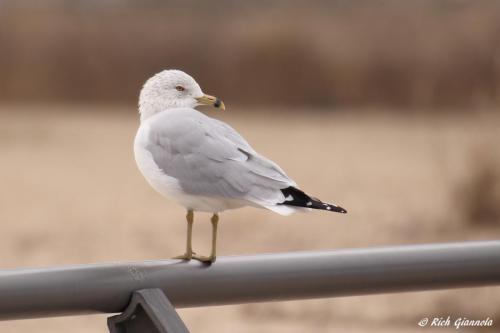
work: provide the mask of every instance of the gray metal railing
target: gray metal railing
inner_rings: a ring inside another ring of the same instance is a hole
[[[350,249],[328,251],[219,257],[214,265],[208,266],[195,261],[164,260],[126,263],[113,263],[69,266],[53,268],[19,269],[0,270],[0,319],[8,319],[98,313],[111,313],[122,312],[130,302],[133,291],[156,288],[162,290],[174,307],[188,307],[354,295],[494,285],[500,285],[500,241],[473,242]]]

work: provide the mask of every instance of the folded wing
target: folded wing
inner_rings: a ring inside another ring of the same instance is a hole
[[[278,165],[257,153],[234,129],[224,123],[206,116],[193,109],[178,109],[164,114],[164,121],[156,121],[151,124],[149,140],[150,144],[145,148],[151,152],[155,162],[162,171],[169,176],[177,179],[182,190],[188,194],[194,195],[244,200],[276,211],[285,214],[294,210],[279,204],[285,202],[285,196],[281,190],[297,184],[289,178]]]

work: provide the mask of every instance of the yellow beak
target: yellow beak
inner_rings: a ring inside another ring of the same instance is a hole
[[[220,108],[221,110],[225,110],[225,106],[223,102],[220,99],[210,95],[206,95],[206,94],[201,97],[197,98],[196,99],[200,105],[207,105],[212,106],[216,108]]]

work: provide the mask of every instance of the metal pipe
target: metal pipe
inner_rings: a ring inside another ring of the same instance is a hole
[[[6,319],[100,313],[111,313],[120,312],[128,305],[132,291],[140,289],[161,288],[175,307],[188,307],[341,296],[493,285],[500,285],[500,241],[475,242],[349,249],[330,251],[219,257],[213,265],[207,266],[195,261],[164,260],[129,263],[113,263],[49,268],[0,270],[0,319]]]

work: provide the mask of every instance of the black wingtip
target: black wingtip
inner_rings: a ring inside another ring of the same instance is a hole
[[[344,214],[347,214],[347,210],[341,207],[337,206],[337,208],[336,212]]]
[[[332,204],[322,203],[321,201],[321,205],[325,206],[323,207],[325,208],[320,208],[318,209],[323,209],[329,211],[345,214],[347,213],[347,210],[339,206]]]
[[[299,189],[291,186],[281,190],[281,191],[285,197],[285,201],[280,204],[291,206],[301,207],[315,209],[323,210],[345,214],[347,213],[347,210],[339,206],[332,204],[325,203],[318,199],[309,196]]]

